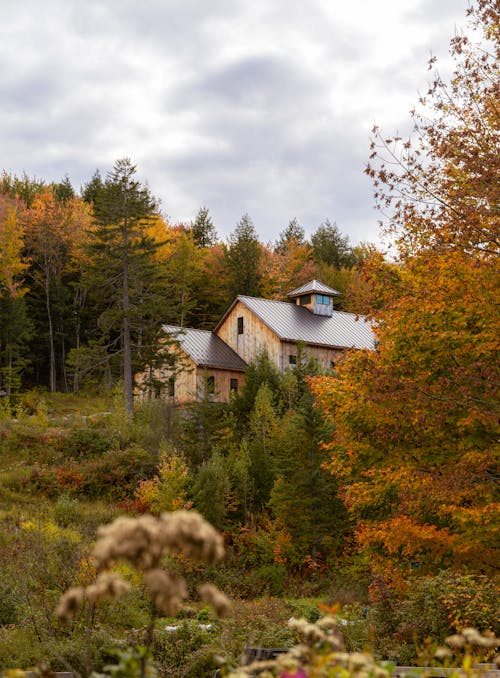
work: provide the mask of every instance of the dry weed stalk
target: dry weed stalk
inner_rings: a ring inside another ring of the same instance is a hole
[[[63,595],[54,613],[63,621],[70,620],[87,600],[92,603],[119,598],[130,589],[129,584],[121,578],[119,574],[107,571],[120,559],[125,560],[142,573],[145,584],[157,609],[168,615],[176,615],[188,595],[185,579],[160,569],[161,561],[167,555],[182,554],[200,562],[213,563],[223,558],[224,550],[222,537],[201,515],[194,511],[182,510],[164,514],[157,518],[147,514],[137,518],[121,517],[109,524],[99,527],[97,540],[93,550],[93,557],[99,574],[95,583],[85,588],[77,587],[70,589]],[[202,600],[212,605],[219,616],[227,614],[231,608],[229,599],[212,584],[206,584],[198,589]]]

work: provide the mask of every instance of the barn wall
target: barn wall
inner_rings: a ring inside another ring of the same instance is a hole
[[[225,342],[248,363],[252,361],[262,349],[266,347],[270,360],[280,369],[281,357],[280,340],[274,333],[241,302],[237,302],[217,331],[218,336]],[[243,333],[238,335],[238,317],[243,317]]]

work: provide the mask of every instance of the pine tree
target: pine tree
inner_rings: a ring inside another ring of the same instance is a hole
[[[254,226],[248,214],[244,214],[229,239],[229,245],[226,255],[229,273],[229,291],[233,297],[240,295],[259,296],[261,289],[260,263],[261,255],[261,246]]]
[[[314,251],[314,257],[316,261],[331,265],[338,269],[345,267],[352,267],[356,262],[355,256],[349,242],[348,236],[342,234],[336,224],[331,222],[327,219],[324,223],[322,223],[311,237],[311,241]]]
[[[280,232],[279,237],[275,244],[275,253],[284,254],[289,249],[305,243],[305,231],[296,218],[295,218],[290,221],[288,225],[284,230]]]
[[[153,255],[158,245],[147,234],[147,227],[157,216],[158,207],[148,188],[140,184],[135,178],[136,168],[127,157],[117,161],[105,182],[101,183],[98,176],[94,175],[92,192],[88,186],[87,194],[92,196],[96,228],[92,231],[89,252],[91,257],[89,284],[101,293],[101,302],[105,301],[98,323],[110,353],[116,353],[116,343],[120,351],[126,410],[130,415],[133,409],[133,396],[134,348],[136,361],[141,361],[141,353],[147,355],[146,347],[153,347],[158,338],[161,324],[161,274]]]
[[[195,220],[191,225],[190,230],[197,245],[202,248],[214,246],[217,241],[217,233],[211,218],[207,207],[203,206],[199,210]]]

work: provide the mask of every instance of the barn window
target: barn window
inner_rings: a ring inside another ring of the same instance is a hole
[[[243,334],[244,328],[244,320],[243,316],[239,316],[237,319],[237,329],[238,335],[239,335]]]
[[[333,369],[335,368],[335,361],[331,360],[333,361],[330,361],[330,368]]]
[[[292,365],[296,365],[297,361],[297,359],[296,355],[289,355],[289,364]]]
[[[238,390],[238,379],[236,378],[231,378],[230,381],[230,392],[237,392]]]
[[[318,294],[316,298],[317,304],[324,305],[330,305],[330,296],[326,295]]]
[[[206,385],[207,393],[210,394],[214,394],[215,392],[215,378],[212,374],[212,376],[208,376],[206,380]]]
[[[168,396],[172,398],[175,396],[175,378],[174,376],[170,376],[168,380]]]
[[[307,305],[311,303],[311,295],[309,294],[310,295],[305,295],[301,297],[300,298],[300,305]]]

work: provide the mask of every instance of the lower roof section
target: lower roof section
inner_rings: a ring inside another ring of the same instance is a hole
[[[247,366],[246,362],[221,339],[211,331],[179,327],[177,326],[164,325],[163,330],[171,337],[176,340],[197,366],[202,367],[207,367],[240,371],[244,371]]]

